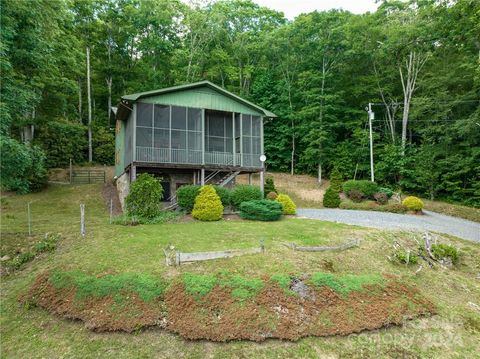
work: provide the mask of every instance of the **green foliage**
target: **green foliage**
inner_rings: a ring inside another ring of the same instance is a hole
[[[270,280],[275,283],[284,290],[285,293],[291,295],[296,295],[296,292],[292,291],[290,288],[291,282],[292,284],[292,279],[290,275],[284,274],[275,274],[270,277]]]
[[[184,185],[177,189],[176,193],[177,201],[178,205],[183,209],[190,213],[193,209],[195,202],[195,198],[197,197],[201,187],[197,185]]]
[[[38,134],[35,141],[44,150],[47,155],[46,162],[46,167],[51,168],[68,167],[71,159],[73,163],[80,163],[85,162],[85,155],[87,152],[87,132],[86,127],[78,123],[74,123],[64,120],[50,121],[38,130]],[[109,156],[114,156],[115,150]]]
[[[50,252],[55,250],[57,246],[57,243],[61,237],[57,234],[53,234],[47,233],[42,240],[35,243],[32,248],[21,253],[9,260],[4,263],[6,267],[12,270],[16,270],[21,268],[23,264],[31,261],[39,254],[46,252]]]
[[[337,191],[340,192],[342,189],[343,178],[340,172],[337,167],[334,167],[330,174],[330,186]]]
[[[319,288],[325,286],[330,288],[342,295],[347,295],[354,291],[361,291],[365,289],[363,285],[384,285],[384,278],[378,275],[336,275],[329,273],[317,272],[312,275],[310,280],[313,285]]]
[[[391,198],[394,193],[394,191],[389,188],[385,187],[379,187],[378,190],[378,192],[386,194],[387,197],[390,198]]]
[[[375,196],[373,196],[376,202],[381,205],[384,205],[388,203],[388,197],[386,193],[382,192],[378,192],[373,195]]]
[[[373,198],[374,193],[378,192],[378,186],[376,183],[366,180],[348,180],[350,181],[346,181],[343,185],[343,191],[348,194],[351,190],[356,190],[362,193],[368,198],[374,199]]]
[[[275,200],[283,205],[283,214],[288,215],[294,215],[296,212],[296,206],[295,204],[288,195],[284,194],[279,194],[277,198]]]
[[[451,245],[445,244],[432,244],[431,248],[432,252],[433,255],[438,259],[447,258],[451,259],[452,263],[457,263],[459,255],[458,252],[457,248]]]
[[[393,254],[393,259],[398,262],[404,264],[410,264],[414,265],[418,263],[418,258],[417,254],[411,251],[407,253],[407,250],[403,249],[397,249]]]
[[[422,201],[417,197],[413,196],[407,196],[402,202],[402,203],[408,210],[415,211],[420,211],[423,209],[424,205]]]
[[[131,184],[129,193],[125,201],[128,215],[135,216],[151,219],[157,217],[160,212],[161,201],[163,197],[163,189],[160,180],[149,174],[143,173],[137,177],[137,179]]]
[[[339,192],[330,186],[325,192],[323,199],[323,206],[327,208],[335,208],[339,207],[341,201],[340,199]]]
[[[269,221],[274,221],[279,220],[282,214],[283,208],[282,204],[278,202],[269,200],[252,200],[244,202],[240,205],[240,217],[244,219],[252,220]]]
[[[43,240],[40,241],[34,245],[34,249],[35,253],[39,253],[48,252],[52,251],[56,249],[57,243],[60,239],[60,236],[57,234],[46,234]]]
[[[8,190],[15,191],[19,193],[26,193],[32,191],[37,191],[43,188],[47,182],[47,173],[44,165],[45,159],[45,155],[39,147],[22,144],[11,138],[0,135],[0,152],[2,157],[1,162],[0,175],[1,185],[3,189]]]
[[[186,292],[191,295],[198,299],[210,293],[217,283],[217,277],[210,275],[204,275],[189,273],[188,272],[183,274],[182,281]]]
[[[266,195],[271,192],[278,193],[277,189],[275,188],[274,181],[273,177],[267,177],[265,180],[264,188],[264,192]]]
[[[215,186],[213,186],[218,196],[219,196],[223,206],[226,207],[230,205],[231,199],[230,201],[231,194],[230,190],[228,188],[221,186],[213,185]]]
[[[347,200],[340,202],[339,208],[343,209],[362,210],[367,210],[384,212],[388,212],[402,214],[406,213],[408,210],[406,207],[399,203],[392,203],[383,205],[379,205],[379,204],[373,201],[366,201],[359,203],[352,202]]]
[[[107,165],[115,165],[115,136],[113,132],[103,127],[96,127],[93,132],[93,159],[95,163]]]
[[[222,278],[220,285],[223,287],[229,287],[232,291],[232,297],[233,297],[241,301],[255,297],[262,288],[263,288],[264,284],[262,280],[257,278],[248,279],[238,275],[227,275]]]
[[[109,274],[99,277],[89,275],[81,271],[68,271],[52,270],[49,276],[49,281],[54,287],[59,289],[68,288],[76,288],[75,295],[76,300],[88,299],[89,297],[100,298],[109,296],[113,296],[117,302],[134,293],[144,301],[151,301],[162,297],[167,287],[167,283],[162,279],[148,274],[140,273],[129,273]]]
[[[241,203],[248,201],[254,200],[258,200],[262,198],[262,195],[259,187],[251,185],[238,185],[231,191],[231,203],[236,209],[240,208]]]
[[[219,220],[223,218],[223,214],[224,208],[220,198],[216,192],[213,186],[207,185],[201,188],[199,193],[195,200],[194,207],[192,211],[192,216],[197,219],[204,221],[215,221]]]
[[[164,210],[166,211],[160,211],[158,215],[152,218],[146,218],[141,216],[137,216],[125,213],[113,218],[112,224],[121,225],[131,226],[140,225],[157,224],[170,222],[175,220],[176,218],[180,216],[180,213]]]

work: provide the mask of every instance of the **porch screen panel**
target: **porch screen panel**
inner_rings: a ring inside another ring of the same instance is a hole
[[[228,112],[214,111],[207,111],[206,116],[205,146],[207,152],[212,152],[233,153],[232,119],[232,113]]]
[[[247,115],[243,115],[242,126],[242,134],[243,154],[244,166],[259,167],[261,164],[259,158],[261,154],[261,118],[258,116]]]
[[[197,108],[187,108],[187,133],[186,143],[188,151],[187,154],[187,163],[201,163],[202,161],[202,110]]]

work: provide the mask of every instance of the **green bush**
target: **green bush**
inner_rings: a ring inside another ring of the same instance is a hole
[[[160,180],[149,174],[145,173],[138,176],[138,177],[130,186],[130,190],[128,195],[126,198],[126,208],[129,215],[137,216],[149,219],[158,216],[160,212],[161,201],[163,197],[163,189]]]
[[[93,136],[92,140],[93,144],[93,158],[94,162],[106,165],[115,165],[115,134],[113,130],[109,130],[102,126],[98,126],[93,129]]]
[[[341,201],[339,196],[339,192],[330,186],[326,191],[323,198],[323,206],[327,208],[335,208],[339,207]]]
[[[377,192],[384,193],[386,194],[388,198],[391,198],[394,193],[394,191],[386,187],[379,187]]]
[[[0,151],[1,155],[0,178],[0,182],[3,189],[8,190],[15,191],[21,194],[40,190],[46,185],[48,178],[45,166],[45,155],[39,147],[22,144],[14,139],[4,136],[0,136]]]
[[[252,200],[243,202],[240,206],[240,217],[244,219],[266,221],[274,221],[279,220],[282,214],[283,207],[281,203],[275,201],[267,200]]]
[[[453,246],[446,244],[433,244],[431,247],[432,253],[435,257],[436,259],[449,258],[451,259],[452,263],[456,263],[458,260],[458,250]]]
[[[330,178],[329,176],[330,182],[330,186],[334,189],[339,192],[343,189],[342,188],[343,179],[341,174],[337,167],[334,167],[330,174]]]
[[[422,201],[417,197],[413,196],[407,196],[402,202],[402,203],[408,210],[415,211],[421,211],[424,205]]]
[[[405,249],[399,249],[394,252],[393,257],[394,259],[400,263],[405,264],[412,264],[414,265],[418,263],[418,255],[413,252],[408,253]]]
[[[292,215],[296,213],[296,206],[295,204],[288,195],[284,194],[279,194],[277,198],[275,200],[283,205],[283,214],[290,215]]]
[[[217,185],[213,186],[218,196],[219,196],[223,206],[226,207],[230,205],[231,195],[231,191],[227,188],[222,186],[218,186]]]
[[[361,192],[368,198],[374,199],[373,198],[374,193],[378,192],[378,185],[374,182],[373,182],[366,180],[350,180],[343,183],[343,191],[348,194],[351,190],[356,190]]]
[[[213,221],[220,220],[223,216],[224,207],[223,206],[220,198],[216,192],[213,186],[207,185],[201,188],[199,193],[195,200],[194,207],[192,211],[192,216],[197,219],[204,221]]]
[[[267,177],[265,181],[264,188],[264,193],[267,194],[271,192],[273,192],[278,193],[276,189],[274,184],[274,180],[273,177]]]
[[[346,200],[341,202],[339,206],[341,209],[362,210],[368,210],[384,212],[398,213],[401,214],[405,213],[409,210],[401,204],[394,203],[394,204],[379,205],[379,204],[373,201],[365,201],[360,203],[356,203],[351,201]]]
[[[254,200],[258,200],[262,199],[262,194],[258,186],[248,185],[238,185],[232,190],[231,195],[231,203],[236,209],[240,208],[241,203],[248,201]]]
[[[177,202],[180,207],[190,213],[193,209],[195,202],[195,198],[198,196],[201,186],[195,185],[186,185],[179,187],[176,191]]]

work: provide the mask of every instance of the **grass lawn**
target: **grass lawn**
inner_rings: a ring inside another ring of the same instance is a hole
[[[108,225],[108,214],[101,197],[100,185],[54,186],[41,193],[21,196],[11,195],[2,200],[1,227],[2,239],[0,255],[11,255],[30,246],[47,232],[61,233],[62,238],[55,252],[41,255],[18,271],[2,278],[1,305],[1,353],[4,358],[43,357],[120,358],[180,357],[197,358],[254,357],[258,358],[303,357],[375,358],[422,357],[428,358],[473,357],[480,351],[480,249],[478,245],[452,238],[444,239],[458,246],[462,254],[459,265],[454,269],[424,269],[415,275],[416,267],[396,265],[386,260],[394,242],[414,243],[415,234],[406,232],[389,232],[325,222],[292,218],[270,223],[241,221],[223,221],[211,223],[190,222],[135,226]],[[37,275],[44,270],[59,267],[82,270],[91,274],[131,272],[144,272],[171,278],[185,272],[204,273],[226,270],[246,276],[259,276],[263,274],[306,273],[329,271],[340,274],[392,274],[415,286],[438,306],[439,315],[406,322],[404,326],[384,329],[343,337],[306,338],[296,342],[270,340],[260,344],[249,342],[213,343],[205,341],[189,341],[157,329],[138,331],[133,334],[117,333],[93,333],[81,324],[56,317],[39,308],[27,308],[19,304],[17,297],[28,289]],[[198,251],[257,247],[261,239],[267,248],[265,254],[170,267],[166,266],[162,249],[171,244],[182,251]],[[334,245],[354,238],[362,239],[360,247],[342,252],[309,253],[292,251],[283,244],[293,242],[300,245]],[[87,237],[79,237],[79,203],[86,203]],[[34,237],[27,237],[26,206],[31,201]]]

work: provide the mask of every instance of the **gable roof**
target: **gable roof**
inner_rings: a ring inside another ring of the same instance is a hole
[[[264,114],[265,117],[277,117],[275,114],[269,111],[222,88],[209,81],[205,80],[199,82],[175,86],[156,90],[138,93],[127,95],[122,96],[122,103],[128,103],[130,104],[144,98],[176,92],[202,87],[207,87],[226,96],[251,108],[259,112]]]

